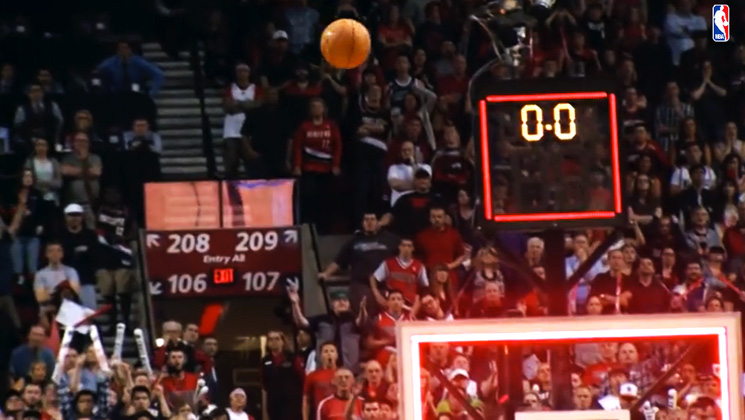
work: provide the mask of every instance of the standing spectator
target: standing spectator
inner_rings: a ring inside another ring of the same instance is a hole
[[[199,325],[192,323],[188,323],[184,329],[182,336],[182,340],[185,344],[190,346],[196,349],[199,341]]]
[[[6,95],[9,94],[14,94],[18,93],[19,86],[16,80],[15,68],[12,64],[8,63],[3,63],[0,69],[0,94]]]
[[[692,37],[695,31],[707,31],[707,26],[706,21],[703,17],[692,14],[692,6],[690,0],[677,0],[675,3],[675,9],[667,14],[665,21],[665,33],[667,40],[672,52],[672,62],[677,67],[680,63],[681,54],[689,49],[693,48],[694,44]]]
[[[420,232],[416,237],[416,246],[417,252],[424,264],[430,269],[439,264],[444,264],[449,270],[453,270],[460,266],[466,258],[462,238],[456,229],[448,225],[446,219],[447,214],[444,208],[436,206],[432,206],[429,211],[430,227]]]
[[[319,279],[326,281],[341,268],[350,268],[350,282],[349,291],[353,314],[359,314],[359,304],[364,296],[371,301],[374,297],[369,282],[370,276],[383,261],[397,252],[398,238],[390,232],[380,229],[376,213],[364,213],[362,221],[362,229],[356,232],[354,236],[344,244],[333,262],[327,266],[325,270],[319,274]]]
[[[77,203],[84,207],[84,218],[86,225],[90,228],[95,227],[95,218],[94,209],[98,203],[100,188],[99,179],[102,173],[102,162],[99,156],[90,152],[90,141],[86,133],[77,133],[74,139],[73,152],[62,159],[62,173],[69,181],[68,189],[64,200],[69,203]]]
[[[250,67],[245,64],[238,64],[235,69],[235,80],[225,91],[223,99],[223,107],[226,114],[223,123],[224,155],[226,175],[231,178],[239,178],[239,167],[242,159],[248,173],[250,173],[249,167],[255,159],[257,152],[253,149],[249,139],[243,137],[241,132],[246,118],[246,113],[260,105],[257,86],[250,82]]]
[[[9,373],[15,377],[20,377],[26,375],[30,370],[32,364],[37,361],[43,361],[46,365],[47,378],[49,378],[54,370],[56,360],[55,356],[51,350],[43,346],[45,338],[45,332],[43,326],[37,325],[30,328],[27,338],[27,343],[15,348],[11,354],[9,365]]]
[[[206,355],[199,349],[182,341],[183,330],[182,325],[175,321],[168,321],[163,324],[162,330],[165,341],[165,345],[156,350],[153,360],[153,365],[157,368],[161,368],[165,365],[168,365],[169,353],[173,350],[179,350],[185,355],[184,366],[185,371],[193,373],[201,371],[206,374],[212,373],[212,359]]]
[[[185,353],[181,348],[173,348],[167,353],[166,369],[164,375],[161,377],[160,382],[166,395],[173,393],[193,392],[197,387],[198,376],[194,373],[185,371],[186,358]]]
[[[565,263],[566,279],[570,278],[574,272],[578,269],[580,265],[586,261],[592,251],[589,243],[589,239],[586,233],[579,232],[574,234],[572,241],[573,254],[565,258]],[[598,260],[580,280],[575,289],[575,301],[578,308],[586,303],[589,292],[590,284],[594,277],[602,271],[602,264]]]
[[[414,258],[414,242],[409,238],[402,238],[398,247],[399,251],[397,256],[385,259],[370,277],[370,285],[378,305],[384,308],[388,305],[384,293],[396,290],[401,292],[408,307],[417,308],[419,303],[419,293],[430,286],[426,268],[422,262]]]
[[[336,346],[333,343],[327,342],[320,346],[320,352],[321,368],[310,373],[305,379],[303,388],[302,407],[302,420],[310,420],[316,418],[313,416],[321,401],[333,394],[333,379],[338,367],[338,354]]]
[[[354,369],[358,369],[359,355],[359,345],[360,339],[359,330],[366,321],[367,315],[365,305],[366,300],[364,297],[359,314],[355,320],[350,309],[350,304],[347,295],[341,291],[331,294],[331,313],[312,317],[309,319],[304,316],[300,304],[300,298],[297,290],[290,288],[287,293],[292,305],[293,320],[297,327],[308,328],[313,331],[317,344],[316,352],[322,360],[321,347],[323,343],[333,343],[340,353],[341,365]]]
[[[326,110],[324,102],[319,97],[310,101],[309,120],[303,122],[296,132],[293,141],[293,175],[300,177],[301,199],[301,205],[304,209],[305,221],[317,223],[320,231],[329,227],[328,193],[334,183],[333,176],[340,175],[340,168],[342,148],[342,141],[338,126],[333,121],[326,119]]]
[[[615,249],[608,252],[609,271],[596,275],[592,282],[590,292],[590,296],[599,296],[603,306],[603,314],[611,314],[619,311],[621,304],[620,299],[623,286],[629,283],[629,277],[623,274],[623,270],[625,265],[623,252],[619,249]]]
[[[146,118],[136,118],[132,124],[132,129],[123,133],[124,147],[127,150],[150,151],[158,154],[162,152],[162,140],[159,134],[150,130],[150,124]]]
[[[387,293],[385,309],[379,313],[372,323],[364,343],[365,350],[370,353],[373,358],[383,366],[387,366],[395,353],[396,355],[396,336],[395,329],[398,322],[411,320],[409,313],[404,310],[405,301],[404,296],[400,290],[392,290]]]
[[[287,344],[285,334],[279,331],[270,331],[266,333],[268,352],[262,360],[261,376],[262,380],[262,398],[263,418],[267,420],[297,420],[302,418],[301,413],[303,389],[303,379],[304,373],[302,361],[287,350]]]
[[[32,170],[24,169],[22,173],[20,187],[18,191],[17,202],[13,218],[8,230],[13,238],[11,249],[15,274],[21,278],[25,273],[34,274],[38,267],[40,243],[40,237],[44,230],[41,211],[42,194],[34,187],[34,176]]]
[[[300,360],[304,368],[304,372],[308,374],[316,370],[316,357],[314,337],[313,337],[312,332],[305,328],[298,328],[295,340],[297,344],[295,354]]]
[[[290,50],[295,54],[304,58],[308,58],[313,53],[309,49],[316,41],[319,30],[319,20],[320,16],[317,10],[308,7],[307,0],[294,0],[290,6],[285,9],[284,16],[288,24],[289,30],[289,38]]]
[[[346,418],[346,414],[348,410],[358,417],[361,416],[362,403],[362,399],[354,396],[352,392],[352,388],[355,382],[355,378],[351,370],[343,368],[336,370],[334,377],[334,384],[335,392],[330,396],[321,401],[318,405],[315,420],[337,420]],[[351,405],[351,409],[347,408]]]
[[[206,386],[210,389],[210,401],[218,401],[219,395],[219,383],[215,368],[214,367],[216,363],[216,359],[219,349],[219,344],[216,338],[211,336],[203,337],[202,352],[206,357],[206,359],[212,367],[204,376]]]
[[[34,186],[41,194],[42,196],[38,204],[38,212],[43,225],[45,234],[49,234],[56,226],[57,208],[59,204],[59,195],[62,184],[62,177],[61,166],[59,162],[56,158],[49,156],[49,144],[47,140],[42,138],[36,138],[34,141],[34,152],[26,161],[24,168],[33,172]]]
[[[49,140],[56,145],[60,137],[64,121],[63,115],[57,103],[46,97],[45,96],[41,87],[37,84],[31,84],[28,90],[28,100],[17,108],[14,118],[14,127],[16,131],[16,137],[23,143],[24,151],[32,151],[30,142],[33,137],[41,137]]]
[[[146,82],[150,84],[148,93],[151,97],[155,97],[158,93],[162,85],[164,76],[162,70],[142,57],[137,55],[133,55],[131,46],[125,41],[120,41],[117,45],[117,54],[100,63],[97,68],[104,81],[105,86],[110,90],[114,92],[144,91]]]
[[[7,227],[0,217],[0,310],[6,314],[14,328],[21,329],[21,324],[15,304],[15,299],[12,293],[12,285],[15,279],[13,265],[13,261],[11,255],[11,245],[12,241],[10,235],[7,231]]]
[[[427,227],[428,215],[430,206],[437,203],[440,197],[431,191],[431,175],[426,169],[419,167],[414,174],[413,191],[400,197],[389,213],[385,214],[381,219],[380,226],[387,226],[392,225],[392,231],[400,235],[407,236],[414,236]]]
[[[666,86],[663,102],[658,105],[655,111],[655,132],[664,150],[669,151],[678,141],[680,133],[679,130],[680,124],[683,119],[694,115],[694,108],[689,104],[681,101],[679,85],[674,81],[669,81]]]
[[[35,79],[35,83],[38,83],[42,88],[45,94],[56,95],[61,95],[65,94],[64,89],[60,83],[55,80],[49,68],[42,68],[38,70]]]
[[[261,105],[247,113],[245,121],[241,129],[242,138],[246,139],[251,147],[258,155],[258,161],[254,159],[251,169],[251,175],[255,176],[259,174],[271,178],[279,178],[287,176],[288,172],[287,157],[288,139],[291,135],[293,127],[286,123],[286,114],[280,106],[279,91],[274,88],[270,88],[264,93]]]
[[[240,388],[235,388],[230,394],[230,399],[229,406],[226,410],[228,414],[230,420],[253,420],[253,417],[247,414],[245,410],[247,403],[247,396],[244,390]]]
[[[130,325],[130,320],[134,282],[134,274],[132,268],[133,250],[130,244],[136,240],[136,228],[134,220],[128,209],[124,204],[119,190],[114,187],[108,187],[104,193],[104,199],[98,212],[96,223],[96,228],[99,233],[99,241],[103,243],[100,249],[102,267],[95,273],[99,289],[107,304],[111,305],[111,322],[114,327],[118,321],[118,314],[122,314],[122,322],[126,325]],[[119,303],[119,311],[116,304],[117,296]]]
[[[64,208],[65,224],[60,240],[62,244],[64,256],[63,263],[76,271],[79,277],[80,284],[80,299],[82,304],[87,307],[93,309],[97,308],[96,293],[96,278],[95,274],[100,262],[98,251],[99,245],[96,233],[83,225],[83,208],[77,204],[70,204]]]
[[[273,32],[267,49],[261,56],[259,68],[259,74],[261,78],[261,87],[265,89],[270,87],[277,88],[284,88],[289,82],[295,73],[296,65],[298,57],[289,50],[288,33],[283,30],[277,30]]]
[[[62,385],[58,390],[60,409],[63,419],[78,420],[90,419],[95,420],[104,420],[108,419],[110,405],[109,402],[109,388],[110,382],[108,376],[103,376],[97,382],[97,386],[95,390],[83,389],[77,391]]]
[[[400,155],[392,165],[388,169],[387,175],[388,185],[391,191],[390,205],[393,207],[399,198],[404,195],[413,191],[414,175],[419,169],[423,169],[431,175],[433,169],[427,164],[418,161],[415,151],[415,146],[412,141],[406,140],[400,144]]]
[[[433,189],[442,196],[447,203],[454,203],[457,199],[457,194],[460,189],[464,189],[469,192],[473,189],[474,169],[473,164],[466,156],[464,151],[461,146],[461,139],[455,126],[451,122],[447,122],[443,132],[444,141],[444,148],[438,151],[433,158],[432,162],[433,174],[432,178],[433,184]]]
[[[61,243],[56,241],[51,241],[46,244],[46,258],[48,262],[47,266],[36,272],[33,287],[37,303],[42,304],[48,303],[55,293],[62,287],[68,285],[78,296],[80,292],[80,286],[79,277],[77,271],[71,267],[61,264],[64,257],[64,249]]]
[[[661,313],[666,312],[669,305],[670,297],[670,293],[666,286],[662,283],[656,275],[653,261],[649,258],[641,258],[636,281],[631,281],[626,285],[624,292],[628,295],[624,298],[628,300],[628,312],[633,314],[656,313]]]
[[[727,228],[724,233],[722,242],[732,263],[733,267],[740,267],[745,265],[745,201],[740,201],[737,206],[738,214],[738,220],[736,224]]]

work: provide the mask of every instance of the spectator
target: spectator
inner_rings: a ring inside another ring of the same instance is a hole
[[[274,178],[286,177],[288,173],[287,161],[288,143],[287,139],[291,137],[293,127],[286,123],[286,115],[280,104],[280,98],[278,90],[271,87],[264,92],[261,105],[248,112],[241,129],[241,136],[257,154],[250,167],[252,177],[259,175]]]
[[[319,402],[316,412],[316,420],[332,420],[345,417],[344,415],[349,409],[355,416],[361,416],[362,403],[362,399],[355,397],[351,390],[354,383],[354,375],[349,369],[341,368],[334,373],[333,386],[334,384],[334,393],[326,398]],[[352,408],[348,409],[349,404]]]
[[[167,397],[171,394],[182,394],[186,392],[194,392],[197,387],[198,376],[192,372],[185,371],[185,365],[187,361],[184,350],[177,348],[173,348],[167,353],[167,357],[165,373],[160,380],[164,392]]]
[[[43,90],[44,94],[51,95],[62,95],[65,93],[64,89],[61,84],[56,81],[55,80],[50,69],[46,68],[42,68],[38,70],[34,83],[37,83]]]
[[[275,88],[284,88],[289,82],[294,75],[298,60],[296,55],[289,50],[288,35],[286,31],[282,30],[277,30],[273,32],[267,49],[261,57],[261,61],[259,67],[259,72],[261,83],[261,87],[265,89],[270,87]]]
[[[71,267],[62,264],[64,256],[64,249],[62,243],[55,241],[51,241],[46,243],[46,258],[48,262],[47,266],[36,272],[33,287],[37,303],[42,304],[50,303],[50,299],[64,287],[70,287],[78,296],[80,292],[80,283],[77,271]]]
[[[348,296],[343,292],[336,292],[331,295],[331,312],[313,317],[309,319],[304,316],[300,307],[300,298],[297,290],[289,289],[288,293],[292,306],[293,321],[297,327],[309,328],[316,338],[317,346],[316,352],[319,358],[323,359],[321,348],[323,343],[332,342],[339,351],[342,366],[352,368],[358,368],[359,354],[359,330],[366,321],[367,316],[366,303],[364,296],[360,305],[360,312],[356,319],[352,316]]]
[[[34,188],[42,194],[41,199],[38,203],[38,211],[44,229],[42,233],[49,234],[56,226],[54,220],[57,215],[62,184],[62,177],[61,166],[58,160],[49,154],[49,144],[47,140],[42,138],[36,138],[34,141],[34,152],[26,161],[24,167],[32,172],[34,183]]]
[[[315,41],[320,29],[319,24],[320,14],[314,9],[308,7],[306,0],[295,0],[293,4],[285,10],[284,15],[290,29],[289,35],[290,50],[295,54],[299,56],[305,56],[310,54],[309,48]]]
[[[87,307],[93,309],[97,308],[96,289],[96,278],[95,273],[100,263],[98,250],[99,246],[98,237],[94,231],[84,226],[83,221],[83,207],[77,204],[69,204],[64,208],[65,224],[60,240],[63,248],[63,263],[76,271],[79,277],[80,285],[80,299],[82,304]]]
[[[231,178],[239,178],[238,170],[242,159],[248,173],[258,153],[253,149],[250,137],[241,135],[247,114],[261,104],[257,86],[250,82],[250,67],[245,64],[238,64],[235,69],[235,81],[226,89],[223,99],[223,107],[226,114],[223,123],[223,131],[226,175]]]
[[[16,276],[21,278],[26,274],[32,274],[36,272],[38,267],[40,243],[40,236],[44,231],[43,223],[41,218],[42,214],[40,210],[42,198],[41,193],[34,187],[35,181],[32,170],[24,169],[22,173],[18,194],[17,204],[8,230],[14,240],[11,246],[11,252],[13,259],[13,265]]]
[[[162,70],[142,57],[133,54],[131,46],[125,41],[119,41],[117,44],[117,51],[116,55],[106,59],[98,65],[97,70],[104,80],[104,84],[109,90],[114,92],[145,91],[147,82],[150,84],[147,93],[152,97],[157,96],[163,82],[164,76]]]
[[[322,343],[319,349],[320,357],[320,364],[321,368],[310,373],[305,379],[303,388],[302,407],[302,420],[317,419],[314,415],[317,411],[319,404],[325,399],[333,394],[333,382],[335,374],[338,369],[338,353],[336,345],[330,342]]]
[[[46,364],[47,380],[51,375],[55,366],[55,357],[50,349],[43,347],[45,336],[44,328],[38,325],[33,327],[29,330],[27,343],[15,348],[12,353],[10,358],[9,369],[10,374],[16,377],[21,377],[27,374],[30,370],[32,364],[36,361],[42,361]]]
[[[67,191],[65,195],[65,201],[69,203],[76,203],[84,207],[84,218],[86,226],[92,229],[95,225],[95,218],[94,209],[97,205],[99,199],[100,187],[99,179],[102,173],[102,161],[98,155],[90,153],[90,140],[85,133],[77,133],[74,139],[73,152],[62,159],[62,174],[69,182]]]
[[[162,328],[165,344],[156,351],[153,360],[154,367],[161,368],[169,364],[170,357],[169,355],[172,350],[180,350],[184,355],[183,369],[189,373],[202,372],[208,374],[212,372],[212,360],[199,349],[182,341],[183,328],[181,324],[175,321],[168,321],[164,323]]]
[[[433,158],[432,162],[433,174],[432,178],[433,184],[433,189],[437,192],[448,202],[455,202],[457,198],[457,194],[460,189],[472,190],[472,184],[474,176],[474,169],[473,164],[466,156],[464,151],[461,147],[461,141],[457,130],[455,126],[450,123],[445,126],[443,135],[444,139],[444,148],[437,152]]]
[[[627,294],[624,298],[628,303],[627,309],[629,313],[662,313],[666,311],[670,300],[670,293],[666,286],[656,278],[654,264],[650,258],[642,258],[638,270],[637,281],[631,281],[626,285],[622,295]]]
[[[12,64],[8,63],[3,63],[0,69],[0,94],[6,95],[7,94],[13,94],[18,93],[19,87],[16,80],[16,73],[15,68]]]
[[[329,120],[325,117],[326,109],[324,102],[319,98],[315,98],[310,103],[309,120],[303,122],[296,132],[293,141],[293,175],[301,177],[301,204],[305,209],[306,221],[316,222],[322,231],[328,229],[329,225],[327,204],[334,176],[339,175],[342,149],[341,135],[335,122]]]
[[[272,420],[296,420],[302,418],[301,413],[303,398],[303,380],[304,372],[302,361],[287,350],[287,344],[285,335],[278,331],[270,331],[266,334],[269,353],[262,359],[262,407],[264,411],[264,418]]]
[[[691,209],[691,227],[686,233],[686,241],[690,250],[696,252],[700,255],[704,255],[710,248],[723,246],[717,232],[710,227],[710,223],[709,212],[704,207],[699,207]]]
[[[319,275],[320,279],[326,281],[342,268],[349,268],[351,280],[349,290],[353,313],[359,314],[359,302],[366,296],[370,302],[374,298],[369,280],[371,275],[387,257],[394,255],[399,241],[394,234],[380,228],[376,213],[366,212],[362,220],[362,229],[340,249],[334,261],[325,268]]]
[[[431,175],[425,168],[418,168],[414,174],[413,191],[400,197],[389,213],[387,213],[382,217],[380,222],[381,226],[387,226],[391,225],[391,230],[395,233],[405,236],[414,236],[426,227],[427,214],[431,205],[438,203],[439,197],[431,191]]]
[[[236,388],[231,392],[229,406],[226,410],[228,414],[230,420],[253,420],[253,418],[245,412],[247,402],[247,398],[246,394],[244,390],[240,388]]]
[[[403,293],[399,290],[392,289],[387,293],[386,304],[383,311],[380,312],[370,325],[364,342],[364,348],[374,360],[378,362],[380,367],[387,366],[393,360],[396,353],[395,328],[398,322],[403,321],[411,320],[410,312],[404,309],[405,302]]]
[[[430,286],[426,268],[420,260],[414,258],[414,242],[408,238],[402,238],[398,247],[399,251],[397,256],[385,259],[370,277],[370,286],[376,301],[382,307],[387,307],[387,302],[382,291],[388,291],[397,290],[401,292],[408,308],[416,311],[419,305],[419,292]]]
[[[56,145],[60,137],[64,121],[63,115],[57,103],[45,96],[40,85],[36,84],[31,84],[28,90],[28,100],[17,108],[13,122],[16,132],[16,136],[21,143],[24,151],[28,151],[32,150],[31,141],[33,137],[41,137],[49,140]]]
[[[134,291],[134,274],[132,269],[133,251],[131,244],[135,239],[137,229],[135,225],[134,218],[124,203],[120,191],[113,187],[107,187],[104,192],[103,200],[99,209],[96,221],[96,228],[98,232],[99,240],[102,245],[99,249],[101,262],[95,275],[99,289],[107,304],[111,305],[111,322],[113,327],[119,322],[118,315],[122,314],[122,322],[126,325],[130,325],[131,319],[132,295]],[[117,297],[119,304],[119,309],[117,309]]]
[[[675,3],[675,9],[667,14],[665,21],[665,34],[668,39],[668,43],[672,51],[672,60],[674,65],[680,65],[681,54],[694,47],[692,36],[695,31],[706,31],[707,27],[706,22],[703,17],[699,16],[693,14],[690,0],[677,0]]]
[[[419,169],[423,169],[428,172],[431,177],[432,170],[429,164],[419,163],[416,157],[415,146],[413,142],[406,140],[400,144],[400,157],[388,169],[387,175],[388,185],[391,190],[391,195],[390,204],[392,207],[397,203],[398,198],[413,191],[414,175]]]
[[[466,258],[463,242],[457,230],[448,225],[446,219],[447,215],[444,208],[435,206],[430,206],[429,213],[430,227],[418,233],[415,240],[417,253],[420,257],[422,262],[430,269],[439,264],[444,264],[448,270],[454,270],[461,265]]]
[[[74,149],[74,140],[77,133],[82,132],[88,136],[92,149],[97,152],[105,148],[104,142],[97,133],[91,112],[86,109],[83,109],[76,112],[74,118],[74,131],[69,135],[67,137],[65,145],[64,144],[65,149]]]
[[[160,154],[162,151],[162,143],[161,136],[157,133],[150,130],[150,124],[146,118],[136,118],[133,123],[131,131],[127,131],[123,133],[124,144],[126,150],[147,151]]]

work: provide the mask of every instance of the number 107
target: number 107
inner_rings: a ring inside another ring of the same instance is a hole
[[[544,130],[549,131],[553,131],[555,136],[562,141],[568,141],[573,139],[576,135],[576,112],[574,107],[568,103],[559,103],[553,109],[553,123],[549,122],[544,125],[543,118],[543,111],[537,104],[527,104],[522,107],[520,112],[521,124],[521,132],[522,136],[526,141],[533,142],[541,140],[544,135]],[[568,126],[565,132],[561,122],[561,114],[564,110],[568,115]],[[529,128],[529,122],[534,122],[535,128],[533,132]],[[530,121],[530,114],[534,112],[534,120]]]

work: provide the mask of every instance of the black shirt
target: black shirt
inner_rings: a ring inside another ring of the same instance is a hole
[[[78,273],[81,285],[91,285],[96,284],[95,271],[100,267],[98,263],[98,251],[99,245],[97,235],[93,230],[83,227],[79,232],[72,232],[65,229],[61,236],[61,240],[64,252],[63,264],[67,265],[75,269]]]
[[[369,284],[369,277],[386,258],[396,255],[399,239],[392,233],[385,231],[379,231],[372,234],[361,232],[356,233],[354,237],[344,244],[344,245],[337,255],[335,261],[341,268],[350,267],[351,272],[350,275],[352,282],[360,282],[366,285]]]
[[[439,196],[432,192],[421,193],[415,191],[401,196],[396,202],[391,211],[394,218],[393,223],[393,231],[400,235],[408,237],[412,237],[429,226],[429,210],[432,205],[439,204]]]
[[[620,295],[618,288],[617,279],[616,277],[611,275],[610,272],[605,272],[595,276],[592,282],[590,292],[590,296],[600,295],[602,294],[617,297]],[[629,276],[621,274],[621,284],[620,290],[627,290],[632,279]],[[604,305],[603,310],[603,314],[610,314],[615,313],[615,305]]]

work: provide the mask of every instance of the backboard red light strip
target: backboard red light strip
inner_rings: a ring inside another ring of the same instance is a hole
[[[424,343],[444,342],[451,343],[459,343],[519,341],[537,341],[599,339],[669,337],[689,337],[713,335],[718,335],[718,356],[720,367],[722,420],[736,420],[731,416],[729,367],[730,361],[728,356],[727,337],[727,329],[723,327],[681,327],[679,328],[634,328],[590,330],[543,331],[478,333],[423,335],[414,335],[410,336],[411,346],[411,364],[416,367],[415,374],[411,374],[412,388],[417,394],[413,397],[414,419],[422,419],[423,408],[421,394],[421,378],[418,372],[421,366],[420,355],[420,345]]]
[[[622,212],[619,141],[617,129],[617,116],[616,95],[603,92],[570,92],[566,93],[517,95],[496,95],[490,96],[479,102],[482,163],[482,174],[484,198],[484,213],[487,220],[492,220],[496,222],[525,222],[575,220],[589,220],[612,219]],[[487,102],[522,102],[560,100],[602,99],[607,97],[609,101],[609,121],[613,178],[614,211],[599,211],[555,213],[509,214],[494,215],[493,210],[491,176],[487,111]]]

